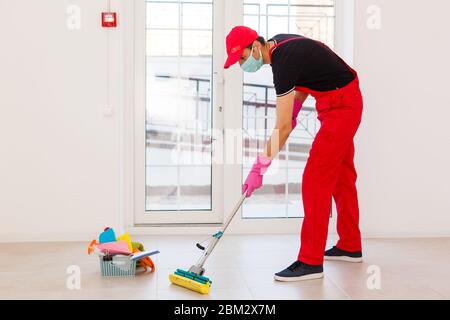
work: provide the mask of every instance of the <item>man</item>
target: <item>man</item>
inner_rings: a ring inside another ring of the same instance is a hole
[[[305,215],[301,232],[301,246],[298,258],[290,267],[274,275],[277,281],[296,281],[323,278],[323,259],[362,262],[362,247],[359,226],[359,213],[356,183],[357,175],[354,165],[354,145],[353,140],[361,121],[363,104],[357,73],[329,48],[320,42],[297,35],[280,34],[267,41],[250,28],[238,26],[231,31],[226,40],[228,58],[224,66],[225,70],[237,62],[245,72],[257,72],[263,65],[270,64],[273,72],[273,80],[277,97],[276,102],[276,113],[277,117],[275,130],[268,142],[264,153],[258,156],[243,186],[243,193],[250,197],[254,191],[262,186],[263,176],[278,153],[283,147],[297,123],[297,117],[306,98],[311,94],[316,100],[316,107],[321,127],[313,143],[303,175],[302,194]],[[337,229],[340,239],[336,246],[325,252],[332,197],[336,200],[338,214]],[[272,145],[278,145],[277,150],[272,150]]]

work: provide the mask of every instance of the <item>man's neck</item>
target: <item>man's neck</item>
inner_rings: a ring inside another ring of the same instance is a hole
[[[264,64],[269,64],[271,63],[270,54],[270,50],[275,46],[275,42],[273,41],[268,41],[264,47],[263,54],[263,60]]]

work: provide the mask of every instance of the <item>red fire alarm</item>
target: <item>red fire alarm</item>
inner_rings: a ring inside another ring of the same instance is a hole
[[[109,28],[117,27],[117,13],[115,12],[102,12],[102,27]]]

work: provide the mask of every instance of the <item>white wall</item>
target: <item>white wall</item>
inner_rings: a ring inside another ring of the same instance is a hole
[[[449,20],[450,4],[449,0],[412,1],[406,0],[356,0],[355,40],[355,63],[360,76],[365,99],[365,114],[357,145],[357,159],[360,177],[359,183],[361,204],[362,228],[366,236],[407,236],[450,235],[450,100],[449,89],[450,61]],[[369,16],[366,12],[370,5],[377,5],[381,10],[381,30],[369,30],[366,23]]]
[[[44,1],[24,0],[0,0],[0,150],[0,241],[91,239],[105,226],[118,226],[120,214],[119,180],[120,124],[120,95],[118,76],[120,71],[118,30],[110,33],[111,54],[111,105],[115,114],[111,117],[103,117],[103,108],[107,106],[107,87],[106,58],[107,38],[106,31],[100,27],[100,14],[106,6],[106,1],[78,0],[48,0]],[[81,8],[81,30],[71,32],[67,27],[67,8],[74,3]],[[113,1],[113,8],[118,6],[119,1]]]
[[[107,32],[99,26],[99,14],[106,7],[106,1],[74,0],[0,0],[0,147],[0,241],[47,240],[89,240],[105,226],[120,226],[124,213],[123,174],[121,166],[124,160],[123,127],[129,119],[124,116],[124,92],[123,73],[129,66],[124,64],[121,34],[125,29],[121,20],[121,1],[113,0],[113,9],[119,11],[119,29],[110,31],[110,103],[113,109],[113,117],[105,117],[102,110],[107,104],[106,66]],[[450,133],[448,126],[450,115],[450,98],[447,87],[450,70],[447,14],[450,9],[449,0],[432,0],[425,2],[402,0],[357,0],[355,14],[355,64],[360,74],[365,100],[364,120],[357,141],[357,161],[360,177],[359,183],[363,232],[365,236],[427,236],[450,235],[450,169]],[[82,10],[81,31],[69,31],[66,26],[66,8],[75,2]],[[382,8],[382,29],[375,31],[366,28],[366,8],[374,4]]]

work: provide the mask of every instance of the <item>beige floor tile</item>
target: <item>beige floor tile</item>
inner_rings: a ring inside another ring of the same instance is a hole
[[[114,278],[104,277],[101,276],[98,270],[88,275],[86,274],[82,276],[82,289],[93,290],[98,288],[107,290],[110,289],[114,289],[135,290],[133,289],[142,290],[156,290],[157,282],[157,278],[156,273],[151,273],[149,272],[145,273],[139,268],[135,277]]]
[[[444,299],[444,297],[434,290],[426,286],[410,285],[382,285],[380,289],[375,289],[371,290],[366,287],[352,287],[350,286],[342,288],[346,294],[355,300],[437,300]]]
[[[52,272],[44,271],[40,272],[36,271],[32,272],[16,272],[0,273],[1,289],[0,294],[4,291],[12,290],[27,291],[60,291],[65,289],[67,276],[64,269],[59,272]]]
[[[343,262],[324,262],[324,272],[327,278],[340,287],[350,284],[354,286],[365,286],[369,275],[367,272],[368,268],[370,265],[365,263],[361,264],[354,264]]]
[[[88,290],[84,289],[79,290],[67,291],[63,292],[61,299],[68,300],[156,300],[156,290],[152,289],[135,289],[137,288],[129,289],[122,288],[118,288],[98,289],[92,289]]]
[[[62,292],[58,291],[46,291],[42,292],[37,290],[4,290],[6,291],[1,290],[0,295],[0,300],[59,300],[63,299]]]
[[[285,268],[297,260],[297,256],[298,252],[264,252],[260,251],[250,252],[243,252],[236,251],[228,253],[222,252],[221,253],[212,255],[208,263],[212,265],[232,268],[235,267],[251,269],[257,269],[262,267],[267,268],[272,268],[275,270]]]
[[[325,279],[295,283],[281,283],[273,281],[273,274],[290,265],[297,257],[299,242],[298,235],[231,235],[223,238],[206,264],[206,274],[213,282],[210,295],[204,296],[170,284],[167,276],[178,268],[187,269],[198,260],[202,252],[195,247],[196,242],[208,236],[151,236],[133,237],[133,240],[142,242],[147,249],[159,249],[161,253],[153,258],[157,266],[157,272],[152,274],[139,274],[133,278],[104,278],[100,276],[98,258],[87,255],[87,242],[72,242],[0,244],[0,299],[207,299],[349,299],[450,299],[450,239],[372,239],[364,241],[364,264],[354,264],[335,262],[325,262]],[[67,268],[72,264],[81,268],[81,290],[72,291],[66,288]],[[367,289],[368,269],[372,265],[379,266],[381,273],[381,290],[371,290]],[[329,237],[327,248],[335,244],[337,237]]]
[[[316,280],[311,281],[309,285],[305,282],[291,283],[274,283],[274,285],[250,287],[250,290],[254,299],[271,300],[347,300],[350,298],[346,294],[337,287],[324,279],[320,285]],[[311,282],[316,282],[313,286]]]
[[[164,300],[249,300],[253,298],[248,288],[236,289],[223,289],[211,287],[209,294],[205,295],[200,294],[186,289],[178,286],[173,285],[167,290],[158,290],[157,295],[157,299]]]
[[[431,284],[430,287],[431,289],[447,300],[450,300],[450,287],[447,282],[444,284]]]

